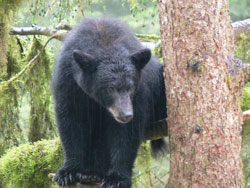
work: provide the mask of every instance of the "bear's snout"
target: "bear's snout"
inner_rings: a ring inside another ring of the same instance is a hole
[[[133,112],[131,111],[125,111],[127,112],[122,112],[120,116],[116,117],[121,121],[119,122],[127,123],[132,120],[133,116]]]
[[[111,113],[116,121],[123,124],[127,123],[131,121],[133,117],[133,108],[130,95],[128,94],[130,93],[125,93],[121,94],[117,93],[116,94],[114,98],[114,102],[112,106],[107,109],[111,112]]]

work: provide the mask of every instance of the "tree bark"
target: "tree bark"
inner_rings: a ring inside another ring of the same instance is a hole
[[[233,30],[229,16],[228,5],[228,0],[212,0],[208,1],[202,0],[183,1],[165,0],[158,0],[164,63],[164,72],[167,98],[170,150],[170,176],[169,181],[166,187],[171,188],[179,187],[205,188],[218,187],[222,188],[237,187],[242,187],[241,137],[242,123],[242,113],[240,108],[241,100],[241,94],[244,81],[244,77],[241,70],[235,72],[231,69],[229,57],[233,55],[234,41],[233,34]]]

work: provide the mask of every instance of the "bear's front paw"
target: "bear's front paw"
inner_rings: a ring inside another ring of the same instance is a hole
[[[63,168],[59,169],[56,173],[54,180],[58,183],[59,186],[69,186],[75,184],[77,181],[76,175],[76,171],[71,169],[70,169]]]
[[[117,173],[112,173],[104,179],[101,185],[102,188],[131,188],[131,179],[126,177],[123,177],[121,174]]]

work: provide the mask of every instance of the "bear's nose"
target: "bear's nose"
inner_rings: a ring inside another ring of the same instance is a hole
[[[126,123],[130,121],[133,117],[133,112],[129,111],[131,112],[127,112],[125,113],[120,117],[123,122]]]
[[[123,117],[128,121],[129,121],[133,118],[133,114],[131,113],[132,114],[128,114]]]

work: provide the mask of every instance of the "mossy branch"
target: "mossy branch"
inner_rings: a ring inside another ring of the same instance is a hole
[[[8,80],[6,81],[1,82],[0,85],[0,91],[1,89],[1,88],[10,84],[15,81],[21,76],[28,70],[32,68],[34,65],[36,61],[41,55],[44,51],[47,45],[52,39],[57,38],[57,34],[55,34],[49,38],[45,43],[39,54],[38,54],[31,60],[29,62],[20,72]]]

